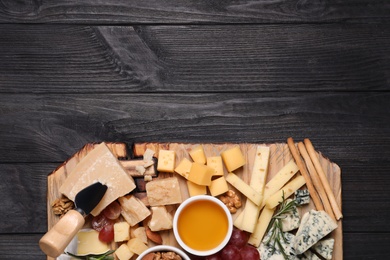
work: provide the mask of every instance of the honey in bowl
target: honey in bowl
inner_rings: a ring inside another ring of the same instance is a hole
[[[231,216],[225,205],[217,199],[211,196],[204,195],[192,197],[182,204],[175,216],[175,220],[174,229],[177,240],[185,249],[191,253],[198,255],[206,255],[211,254],[215,251],[219,251],[227,242],[230,236],[232,229],[232,223]]]

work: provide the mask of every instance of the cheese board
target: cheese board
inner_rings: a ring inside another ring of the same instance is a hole
[[[215,156],[219,155],[230,148],[238,146],[244,155],[245,165],[234,171],[235,174],[246,183],[249,183],[256,153],[256,148],[260,145],[269,147],[270,151],[267,181],[271,180],[284,166],[294,159],[287,144],[288,143],[274,143],[270,144],[252,143],[242,143],[238,144],[230,143],[215,144],[209,143],[205,144],[187,143],[136,143],[132,147],[128,147],[125,143],[106,143],[108,147],[119,161],[124,161],[136,158],[141,158],[148,149],[155,151],[154,157],[158,158],[159,150],[166,150],[175,151],[175,159],[176,165],[184,158],[191,159],[189,152],[197,147],[202,146],[206,156]],[[97,144],[86,144],[83,148],[62,164],[50,174],[48,176],[47,210],[48,224],[48,230],[58,222],[59,218],[53,211],[52,206],[55,201],[62,196],[60,188],[70,173],[76,166]],[[319,152],[315,153],[329,182],[339,208],[341,209],[342,196],[341,177],[341,170],[339,166],[327,158]],[[342,221],[340,218],[337,222],[337,227],[330,235],[334,240],[333,259],[343,259],[343,242]],[[187,186],[186,179],[176,173],[158,172],[152,179],[162,179],[174,176],[178,178],[180,187],[181,195],[183,200],[190,197]],[[144,178],[134,177],[137,188],[132,192],[142,201],[148,206],[148,202],[145,191],[145,183]],[[163,244],[180,247],[174,237],[173,231],[161,231]],[[309,205],[299,210],[301,214],[316,208],[311,200]],[[237,190],[229,185],[238,195],[245,207],[246,198]],[[233,215],[233,220],[237,218],[244,207],[240,207]],[[178,205],[170,206],[170,213],[173,214]],[[228,173],[225,166],[223,170],[225,175]],[[112,242],[111,247],[115,248],[116,244]],[[54,259],[49,256],[48,259]]]

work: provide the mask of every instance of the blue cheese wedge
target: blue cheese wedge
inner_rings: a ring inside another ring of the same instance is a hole
[[[303,252],[305,253],[301,255],[300,259],[303,260],[321,260],[318,256],[309,250],[305,251],[307,252]]]
[[[331,260],[332,258],[333,251],[334,245],[334,239],[332,238],[327,238],[329,239],[325,239],[318,242],[312,247],[312,249],[324,258],[328,260]]]
[[[272,229],[271,229],[264,238],[263,241],[258,249],[260,254],[260,259],[265,260],[285,260],[285,259],[279,247],[276,244],[276,248],[272,247],[274,241],[270,241],[270,245],[266,245],[265,241],[268,241],[271,235]],[[288,260],[298,260],[299,258],[295,256],[295,251],[293,246],[293,242],[295,238],[293,234],[286,232],[285,231],[284,235],[286,239],[285,242],[282,238],[280,241],[285,253],[288,257]]]
[[[295,191],[295,200],[297,205],[300,206],[307,204],[309,204],[310,200],[310,194],[308,189],[302,189],[304,190],[299,190]]]
[[[319,241],[335,229],[337,228],[337,225],[326,212],[322,211],[311,210],[305,214],[302,218],[300,226],[296,234],[294,241],[294,247],[296,254],[302,254]]]
[[[297,209],[295,205],[292,210],[287,213],[282,215],[281,217],[282,229],[283,232],[291,231],[298,228],[300,223],[300,217]],[[292,199],[289,199],[285,201],[288,203],[292,201]]]

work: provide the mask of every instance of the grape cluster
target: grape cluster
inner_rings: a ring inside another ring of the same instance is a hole
[[[259,260],[260,256],[258,250],[254,247],[248,244],[249,237],[249,233],[248,233],[237,228],[234,228],[230,239],[228,243],[222,250],[215,254],[206,257],[205,260]]]

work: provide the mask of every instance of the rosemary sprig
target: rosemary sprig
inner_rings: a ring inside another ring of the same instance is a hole
[[[73,257],[73,258],[85,260],[114,260],[114,257],[110,255],[116,251],[114,250],[110,250],[103,254],[91,254],[83,256],[77,255],[68,252],[64,252],[67,254]]]
[[[286,216],[284,215],[292,211],[293,211],[296,206],[296,202],[297,201],[293,200],[289,202],[288,203],[284,196],[284,191],[282,194],[282,200],[279,207],[278,211],[276,212],[272,218],[270,223],[267,229],[267,233],[271,232],[270,236],[268,238],[265,242],[265,244],[272,247],[273,249],[272,253],[274,253],[277,249],[277,247],[282,254],[285,259],[289,259],[282,245],[281,241],[285,242],[286,244],[286,238],[283,231],[282,230],[282,221]]]

